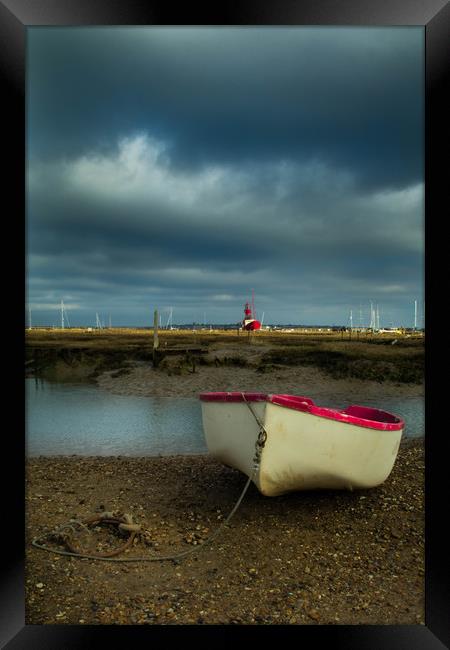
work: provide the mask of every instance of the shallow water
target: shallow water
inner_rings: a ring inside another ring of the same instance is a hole
[[[207,448],[204,441],[200,400],[193,398],[153,397],[125,396],[112,394],[99,388],[95,385],[51,383],[40,379],[26,379],[26,448],[28,456],[45,455],[97,455],[150,456],[207,453]],[[377,407],[403,417],[406,423],[404,435],[408,437],[420,437],[424,435],[424,399],[415,397],[405,398],[395,398],[365,399],[364,405]],[[342,408],[347,405],[328,401],[327,406]]]
[[[26,447],[28,456],[45,455],[149,455],[153,456],[162,455],[203,453],[207,451],[203,436],[200,405],[197,399],[154,398],[115,395],[90,385],[52,383],[41,380],[26,379]]]

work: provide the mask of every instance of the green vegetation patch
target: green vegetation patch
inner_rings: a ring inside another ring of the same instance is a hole
[[[395,351],[391,348],[378,355],[378,350],[368,350],[366,346],[355,346],[345,345],[340,351],[335,344],[332,348],[304,346],[280,348],[268,351],[261,357],[261,366],[267,366],[273,364],[280,364],[286,366],[296,366],[303,365],[316,367],[335,378],[346,378],[350,377],[380,381],[390,381],[404,383],[422,383],[424,374],[424,356],[423,351],[412,350],[408,351],[403,350]]]

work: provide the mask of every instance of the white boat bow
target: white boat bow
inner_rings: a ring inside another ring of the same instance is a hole
[[[200,394],[205,441],[211,455],[225,464],[241,471],[250,477],[254,472],[253,461],[256,441],[262,424],[267,434],[267,439],[261,453],[260,465],[253,480],[261,493],[267,496],[275,496],[292,491],[312,489],[363,489],[377,486],[387,479],[395,463],[405,423],[400,417],[379,409],[354,405],[341,410],[317,406],[312,399],[299,396],[236,391],[232,392],[205,392]]]

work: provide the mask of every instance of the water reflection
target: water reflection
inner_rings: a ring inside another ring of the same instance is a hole
[[[204,441],[201,419],[201,408],[198,399],[152,398],[114,395],[91,385],[74,385],[50,383],[42,380],[26,379],[26,443],[27,455],[57,455],[61,454],[104,455],[161,455],[203,453],[207,451]]]
[[[204,441],[199,400],[195,398],[142,397],[114,395],[89,384],[74,384],[50,383],[40,378],[26,379],[26,445],[27,455],[111,455],[150,456],[205,453],[207,449]],[[363,400],[365,405],[384,409],[402,417],[406,421],[405,436],[418,437],[424,436],[424,404],[422,398],[384,398]],[[346,404],[320,399],[318,403],[342,409]]]

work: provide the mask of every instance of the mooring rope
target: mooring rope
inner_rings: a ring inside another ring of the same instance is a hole
[[[229,522],[239,507],[251,483],[255,478],[260,464],[261,454],[267,438],[267,433],[264,427],[246,399],[244,393],[241,393],[244,401],[255,418],[260,428],[259,434],[255,443],[255,454],[253,460],[253,470],[246,483],[235,505],[226,518],[213,533],[200,544],[195,547],[174,555],[145,557],[121,558],[113,557],[128,549],[132,544],[136,536],[142,533],[141,525],[133,523],[131,515],[127,513],[104,512],[90,517],[81,521],[73,519],[54,530],[40,537],[35,538],[30,542],[36,548],[57,554],[85,559],[115,562],[141,562],[164,561],[176,561],[187,556],[200,551],[214,540]],[[109,552],[94,554],[81,553],[74,544],[71,535],[65,531],[70,528],[74,532],[74,526],[82,527],[88,530],[89,525],[108,524],[116,524],[121,532],[129,532],[130,534],[126,542],[119,548]],[[40,542],[51,537],[61,540],[69,550],[65,551],[51,548]]]
[[[121,553],[130,547],[136,535],[142,532],[140,524],[132,524],[136,529],[131,531],[128,539],[124,545],[117,549],[108,553],[100,554],[89,554],[78,551],[71,541],[70,536],[64,532],[64,528],[70,528],[73,524],[78,525],[85,525],[87,521],[81,522],[76,520],[72,520],[67,524],[43,536],[33,539],[31,543],[34,547],[50,552],[62,555],[94,560],[116,562],[139,562],[162,561],[175,561],[179,559],[201,550],[214,539],[215,539],[236,512],[256,472],[255,470],[247,481],[235,505],[227,517],[211,535],[199,545],[180,553],[168,556],[163,556],[122,558],[112,557]],[[71,550],[65,551],[51,548],[41,543],[45,539],[55,537],[60,539]],[[107,518],[101,518],[97,517],[95,523],[115,523],[121,522],[121,518],[107,516]],[[123,530],[121,523],[119,523],[119,528]],[[109,515],[112,513],[105,513]]]

